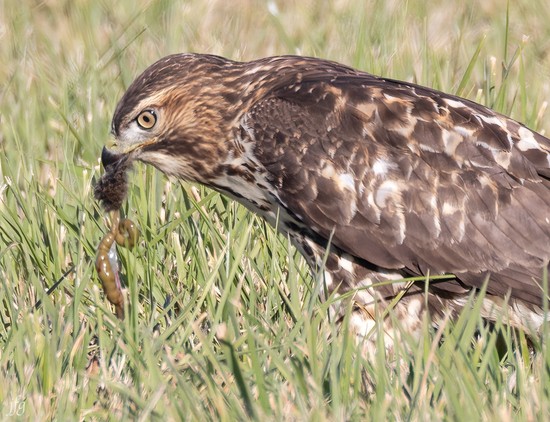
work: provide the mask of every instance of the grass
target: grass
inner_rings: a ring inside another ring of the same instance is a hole
[[[201,51],[244,60],[273,54],[296,53],[333,59],[378,74],[413,81],[483,102],[541,131],[550,131],[546,102],[550,96],[550,11],[544,0],[517,1],[506,8],[503,2],[341,1],[337,2],[244,0],[119,2],[6,0],[0,4],[0,388],[0,418],[28,420],[249,420],[544,420],[550,412],[550,353],[543,338],[535,342],[536,356],[531,356],[522,335],[508,330],[499,322],[492,331],[481,323],[476,299],[459,320],[433,332],[427,324],[421,342],[405,341],[392,358],[384,355],[382,346],[373,360],[362,359],[348,331],[339,329],[327,319],[327,306],[317,299],[315,279],[288,240],[237,205],[208,190],[165,179],[153,169],[137,164],[132,172],[130,193],[123,212],[139,224],[143,239],[134,251],[120,253],[132,307],[124,323],[117,321],[102,294],[93,266],[95,249],[107,226],[102,212],[91,196],[91,187],[100,175],[99,153],[108,136],[110,118],[117,101],[134,76],[159,57],[179,51]],[[49,296],[45,290],[62,280]]]

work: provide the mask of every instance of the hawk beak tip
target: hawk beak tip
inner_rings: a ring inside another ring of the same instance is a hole
[[[106,168],[114,164],[123,158],[124,154],[118,154],[111,151],[105,146],[104,146],[102,150],[101,157],[101,161],[104,168]]]

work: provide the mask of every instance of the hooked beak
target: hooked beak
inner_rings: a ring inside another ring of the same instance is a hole
[[[101,160],[104,167],[117,163],[122,159],[131,155],[132,156],[131,160],[137,158],[141,149],[150,145],[157,143],[160,139],[157,137],[153,137],[144,141],[128,143],[121,143],[115,140],[108,141],[106,145],[103,148],[101,156]]]
[[[106,168],[115,164],[124,158],[125,154],[120,154],[110,151],[105,145],[102,150],[101,157],[101,161],[104,168]]]

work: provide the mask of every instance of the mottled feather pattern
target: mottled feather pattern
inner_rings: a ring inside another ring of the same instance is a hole
[[[546,220],[550,204],[550,194],[542,172],[548,171],[548,140],[511,120],[476,104],[427,89],[379,79],[369,75],[349,77],[344,76],[329,83],[312,81],[302,74],[300,86],[275,91],[270,98],[254,106],[249,113],[255,124],[255,137],[265,140],[257,146],[257,154],[268,170],[282,200],[309,225],[326,237],[336,227],[333,243],[344,250],[384,268],[405,268],[422,274],[451,272],[464,275],[468,281],[479,287],[485,281],[479,275],[491,272],[494,282],[489,285],[489,292],[502,295],[515,285],[507,270],[512,262],[527,267],[518,277],[540,277],[544,265],[550,257],[550,226]],[[541,303],[541,287],[532,282],[512,294],[537,304]],[[527,151],[535,160],[535,164],[523,153]],[[522,229],[514,228],[519,219]],[[468,273],[477,275],[476,282]],[[342,181],[353,180],[353,185]]]
[[[486,316],[492,319],[508,294],[516,320],[531,319],[523,325],[540,327],[543,298],[540,277],[550,258],[550,140],[521,124],[474,102],[413,84],[377,77],[330,61],[292,56],[282,56],[241,63],[210,55],[185,54],[166,57],[146,70],[129,88],[116,109],[111,128],[122,145],[134,143],[139,146],[131,151],[132,157],[151,164],[169,174],[205,184],[238,200],[289,234],[314,268],[323,266],[329,293],[359,288],[354,299],[364,315],[357,320],[374,319],[374,304],[385,303],[405,288],[398,282],[370,290],[369,285],[413,275],[454,274],[457,278],[431,284],[426,302],[417,299],[426,292],[422,282],[409,287],[397,310],[417,324],[426,305],[433,315],[442,316],[446,311],[459,312],[470,289],[482,287],[489,276]],[[138,112],[149,107],[157,111],[160,121],[150,134],[151,140],[141,143],[142,134],[133,123]],[[322,264],[329,238],[331,242],[328,260]],[[363,334],[369,323],[357,329]]]

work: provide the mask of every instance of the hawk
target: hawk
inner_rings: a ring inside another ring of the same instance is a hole
[[[474,102],[411,83],[379,77],[331,61],[297,56],[278,56],[241,63],[213,55],[181,54],[167,56],[147,68],[131,85],[117,105],[112,122],[113,143],[101,153],[105,167],[137,160],[150,164],[166,174],[208,186],[240,202],[289,236],[314,270],[324,271],[325,294],[341,295],[352,290],[350,326],[359,337],[366,337],[379,319],[384,325],[385,341],[391,346],[391,322],[384,311],[390,304],[399,322],[412,334],[418,333],[426,311],[436,325],[444,316],[457,314],[468,302],[469,295],[485,287],[481,316],[491,322],[506,312],[510,325],[537,333],[545,320],[543,274],[548,270],[550,255],[550,140],[515,121]],[[443,280],[404,282],[405,277],[453,274]],[[346,307],[336,300],[333,311],[340,318]]]

